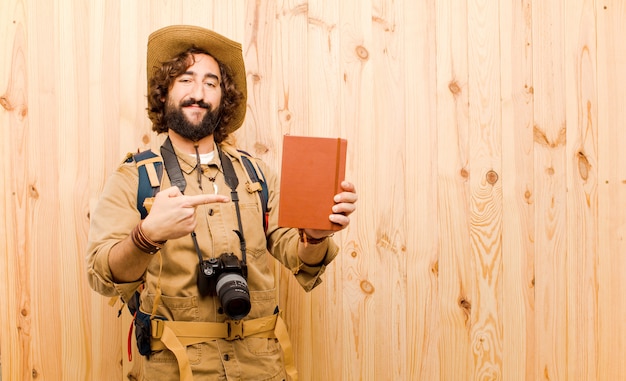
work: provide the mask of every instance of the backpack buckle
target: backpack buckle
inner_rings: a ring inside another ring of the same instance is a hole
[[[261,191],[262,190],[262,186],[259,182],[255,182],[251,183],[250,182],[246,182],[246,189],[250,194]]]

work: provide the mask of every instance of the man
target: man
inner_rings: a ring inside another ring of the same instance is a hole
[[[151,33],[148,43],[148,114],[157,133],[166,133],[168,137],[161,149],[165,170],[160,180],[160,192],[146,200],[147,215],[143,220],[138,207],[139,168],[131,156],[108,180],[92,216],[87,250],[88,276],[93,289],[106,296],[121,296],[136,312],[137,343],[144,355],[144,380],[151,380],[245,380],[285,380],[288,372],[295,379],[293,361],[283,323],[278,314],[274,278],[266,257],[267,251],[291,271],[304,289],[308,292],[321,282],[320,276],[338,253],[338,247],[328,236],[333,232],[307,229],[280,228],[277,224],[278,182],[276,174],[262,162],[252,159],[254,170],[267,186],[267,223],[264,227],[263,205],[252,177],[244,167],[245,155],[224,142],[227,137],[242,125],[246,109],[246,76],[240,44],[203,28],[188,26],[170,26]],[[329,219],[342,229],[348,226],[357,198],[354,186],[344,180]],[[240,184],[235,194],[228,181],[233,172]]]

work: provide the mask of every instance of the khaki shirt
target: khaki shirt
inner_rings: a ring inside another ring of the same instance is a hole
[[[141,220],[137,207],[138,172],[135,162],[131,160],[120,165],[107,182],[97,205],[92,214],[87,251],[88,277],[91,287],[100,294],[107,296],[119,295],[127,302],[141,284],[146,284],[141,296],[141,310],[147,313],[152,311],[157,281],[160,277],[162,296],[156,313],[170,320],[205,322],[222,322],[228,317],[221,312],[219,298],[211,296],[200,297],[196,284],[199,259],[190,235],[168,241],[152,261],[142,278],[133,283],[114,283],[108,264],[108,253],[114,245],[125,238]],[[279,188],[276,174],[261,161],[253,160],[266,178],[269,194],[268,208],[269,214],[268,231],[264,232],[260,200],[256,191],[248,191],[246,185],[251,181],[240,161],[241,154],[231,146],[222,145],[222,149],[231,156],[239,182],[238,191],[243,229],[246,245],[251,311],[245,319],[253,319],[273,314],[278,304],[272,265],[268,252],[290,270],[304,290],[310,291],[321,282],[320,276],[338,253],[338,246],[330,239],[317,245],[308,245],[305,250],[326,252],[324,262],[318,267],[307,266],[300,261],[297,254],[299,239],[296,229],[279,228],[277,224]],[[195,377],[201,375],[211,379],[280,380],[285,378],[280,348],[275,339],[247,338],[233,341],[217,340],[187,347],[187,351]],[[198,206],[196,213],[196,235],[204,260],[230,251],[241,258],[240,241],[234,230],[239,230],[234,202],[229,203],[217,203]],[[175,151],[187,183],[185,194],[214,193],[213,183],[208,179],[215,177],[218,193],[230,196],[231,190],[225,182],[219,155],[215,155],[210,164],[203,165],[202,190],[195,169],[196,158]],[[178,380],[176,359],[169,349],[152,354],[144,364],[144,376],[149,380]],[[164,170],[161,189],[170,187],[170,180]],[[162,259],[162,269],[159,263],[159,254]]]

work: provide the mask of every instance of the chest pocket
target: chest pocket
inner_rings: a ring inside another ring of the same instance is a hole
[[[255,250],[251,254],[255,256],[259,256],[265,252],[265,231],[267,227],[267,189],[264,181],[261,181],[256,174],[255,168],[247,157],[242,155],[242,164],[251,180],[247,184],[248,194],[243,196],[245,202],[241,202],[237,189],[239,181],[230,158],[223,150],[218,149],[226,183],[231,189],[231,197],[237,218],[239,231],[244,235],[241,241],[241,249],[242,253],[246,252],[246,242]],[[248,202],[250,191],[258,194],[261,201],[262,209],[261,215],[256,202],[252,203]],[[257,224],[264,227],[262,231],[256,228]],[[251,226],[245,227],[244,228],[244,221]],[[265,190],[262,188],[265,184]],[[254,189],[255,186],[260,188]]]

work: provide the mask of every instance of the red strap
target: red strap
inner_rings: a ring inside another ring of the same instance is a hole
[[[132,362],[132,337],[134,322],[135,320],[137,315],[137,311],[136,311],[130,324],[127,343],[127,350],[129,362]]]

